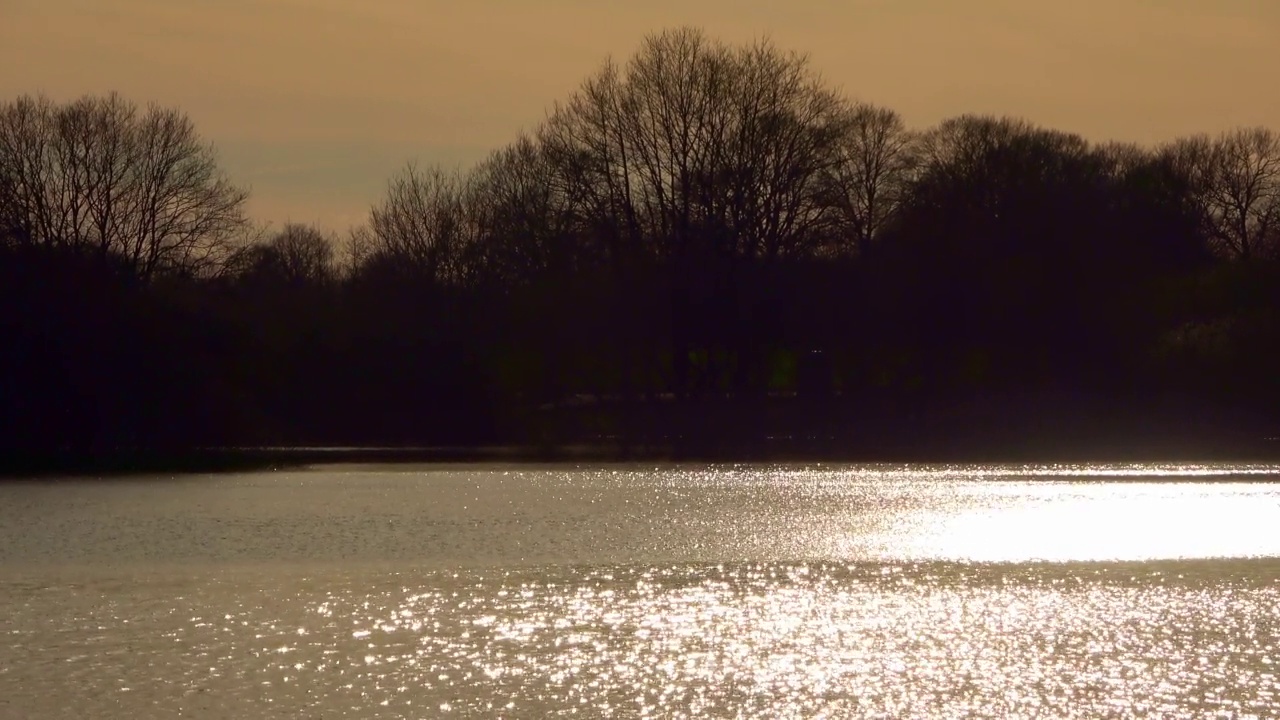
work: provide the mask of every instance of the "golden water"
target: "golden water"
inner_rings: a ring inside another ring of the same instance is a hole
[[[0,718],[493,717],[1278,717],[1280,708],[1280,485],[1267,484],[1280,467],[1210,466],[953,467],[476,468],[326,467],[304,472],[0,485]]]

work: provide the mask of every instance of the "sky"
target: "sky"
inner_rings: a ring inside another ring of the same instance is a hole
[[[363,222],[391,178],[410,161],[466,167],[535,125],[610,57],[624,61],[651,32],[690,24],[731,43],[769,37],[780,47],[806,52],[824,79],[850,97],[894,108],[914,127],[924,128],[950,116],[971,112],[1013,115],[1090,138],[1154,143],[1197,132],[1216,132],[1245,124],[1280,128],[1280,0],[627,0],[0,0],[0,99],[41,92],[59,101],[113,90],[141,104],[154,102],[183,109],[217,150],[230,177],[253,191],[249,212],[262,223],[303,222],[340,232]]]

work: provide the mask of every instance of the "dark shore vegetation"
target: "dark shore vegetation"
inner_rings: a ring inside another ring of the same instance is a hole
[[[1280,427],[1280,134],[1246,127],[1149,146],[1096,142],[1013,118],[961,115],[929,128],[909,129],[895,112],[845,96],[824,83],[803,57],[769,45],[727,46],[688,29],[655,34],[626,62],[606,64],[532,129],[466,172],[411,164],[393,178],[365,224],[341,237],[315,227],[255,228],[244,213],[248,192],[233,183],[185,114],[108,95],[64,103],[30,95],[0,103],[0,467],[18,472],[84,467],[216,467],[294,457],[262,451],[236,456],[208,448],[304,446],[451,447],[416,458],[480,456],[482,447],[521,447],[530,458],[581,445],[614,457],[914,459],[1020,459],[1274,455]]]

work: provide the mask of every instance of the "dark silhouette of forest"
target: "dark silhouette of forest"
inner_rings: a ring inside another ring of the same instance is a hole
[[[224,175],[213,151],[182,112],[103,95],[63,104],[27,95],[0,105],[0,452],[12,459],[244,446],[556,446],[570,444],[756,456],[773,447],[878,459],[1082,452],[1234,452],[1261,449],[1280,419],[1280,135],[1262,128],[1183,138],[1155,147],[1095,143],[1018,119],[962,115],[923,130],[908,129],[893,110],[851,100],[824,83],[803,57],[766,43],[732,47],[685,28],[651,36],[626,63],[608,62],[534,128],[468,171],[410,165],[392,179],[366,225],[340,238],[315,227],[255,228],[244,215],[247,192]]]

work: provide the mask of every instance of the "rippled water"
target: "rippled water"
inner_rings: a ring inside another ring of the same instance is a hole
[[[801,717],[1277,717],[1280,704],[1280,486],[1277,466],[707,468],[526,469],[516,468],[326,467],[304,472],[7,485],[0,492],[0,717]]]

